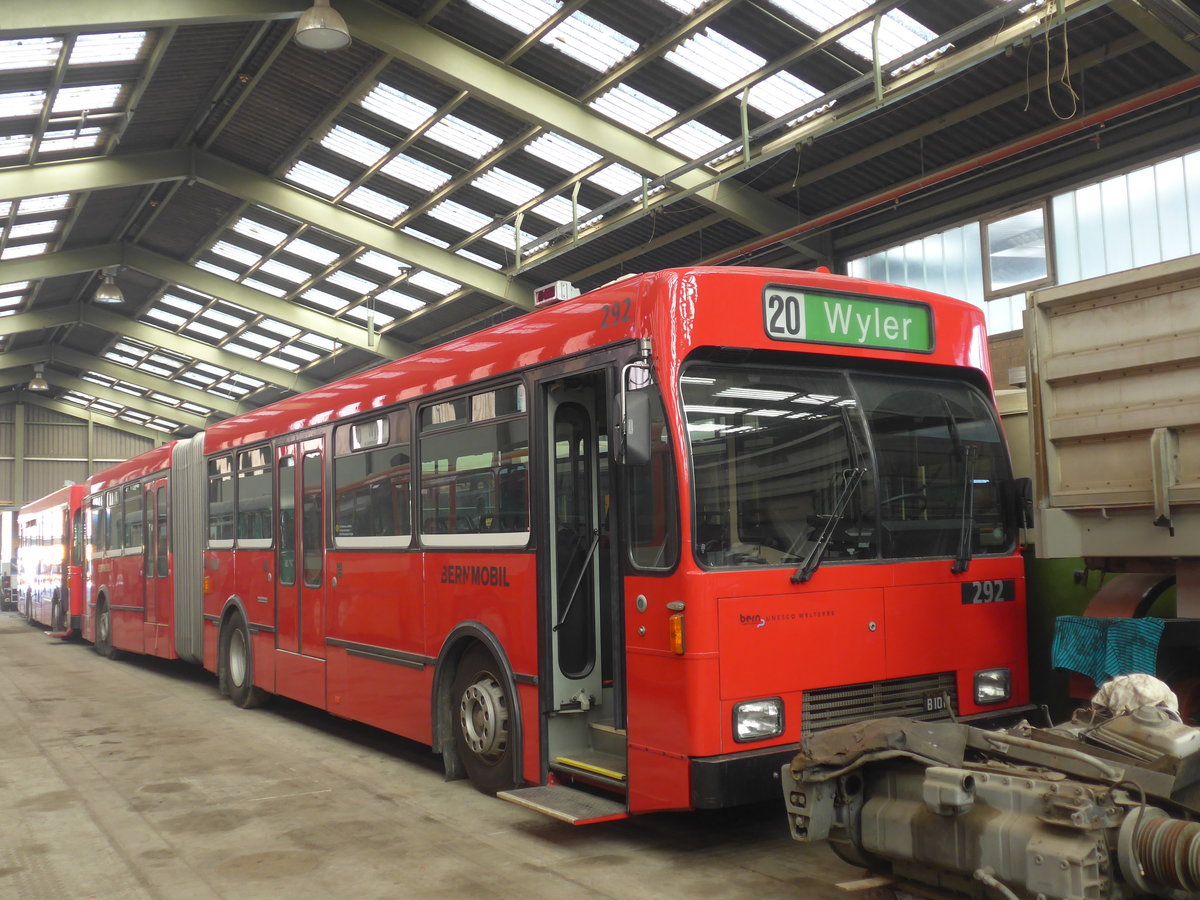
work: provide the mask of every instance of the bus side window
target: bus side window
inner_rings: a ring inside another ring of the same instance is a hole
[[[631,560],[636,567],[650,569],[670,569],[677,563],[679,548],[677,478],[665,412],[657,386],[651,384],[639,389],[649,392],[651,450],[649,462],[644,465],[627,465],[625,469],[625,489],[629,519],[629,549]]]

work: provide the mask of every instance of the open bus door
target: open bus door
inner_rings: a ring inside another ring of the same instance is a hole
[[[575,825],[627,817],[623,677],[623,654],[614,636],[621,633],[614,620],[619,610],[619,580],[615,574],[609,514],[611,482],[608,431],[608,378],[605,370],[543,381],[538,394],[544,423],[543,509],[544,533],[539,549],[542,565],[540,652],[543,663],[543,765],[551,774],[552,784],[503,792],[497,795]],[[611,792],[611,798],[569,788],[575,782]]]
[[[169,570],[168,491],[168,478],[162,477],[146,483],[144,490],[145,529],[143,566],[145,641],[146,651],[156,655],[169,655],[170,647],[165,648],[169,653],[162,653],[158,641],[172,632],[167,626],[171,622],[173,585]]]

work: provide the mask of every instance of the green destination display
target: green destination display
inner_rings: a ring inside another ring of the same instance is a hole
[[[927,352],[932,349],[932,314],[927,305],[856,296],[846,296],[808,292],[773,285],[767,287],[763,296],[764,327],[768,336],[776,340],[817,342],[909,351]]]

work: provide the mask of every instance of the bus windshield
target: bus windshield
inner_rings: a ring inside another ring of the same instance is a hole
[[[716,568],[807,565],[855,560],[973,557],[1011,552],[1014,528],[1004,513],[1009,461],[986,395],[963,381],[791,367],[696,363],[686,366],[680,382],[691,450],[695,519],[695,553],[700,564]]]

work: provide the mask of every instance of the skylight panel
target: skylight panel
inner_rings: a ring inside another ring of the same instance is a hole
[[[38,255],[46,252],[49,247],[49,243],[39,243],[37,244],[32,244],[7,247],[0,255],[0,259],[7,259],[24,258]]]
[[[707,28],[702,32],[694,35],[671,50],[663,58],[698,78],[718,88],[723,89],[761,68],[767,60],[711,28]]]
[[[305,363],[310,363],[315,361],[320,358],[320,354],[292,344],[282,347],[279,351],[280,356],[291,356],[301,360]],[[382,320],[378,324],[387,324],[394,320],[388,315],[381,313],[376,313],[377,317]],[[357,314],[361,308],[360,306],[348,312],[346,316],[353,316],[358,317]]]
[[[325,352],[331,352],[340,348],[342,344],[325,336],[312,333],[305,333],[296,340]]]
[[[532,212],[560,225],[570,224],[575,216],[571,201],[562,195],[556,195],[532,208]],[[578,217],[581,223],[585,220],[590,210],[580,204],[577,209]]]
[[[312,275],[298,268],[286,264],[276,259],[272,259],[265,262],[260,266],[258,271],[272,275],[286,281],[297,284],[307,281]]]
[[[219,241],[210,248],[212,252],[247,266],[253,266],[262,259],[261,255],[226,241]]]
[[[429,138],[468,156],[479,159],[501,144],[502,139],[455,116],[445,116],[427,130],[426,134]]]
[[[228,341],[222,348],[226,350],[247,358],[258,359],[262,351],[257,349],[239,344],[237,341]]]
[[[257,327],[281,336],[285,338],[290,338],[300,333],[301,329],[268,317],[266,317],[257,322]]]
[[[306,300],[316,305],[332,311],[337,312],[349,305],[349,301],[335,296],[319,289],[314,288],[310,288],[301,295],[302,299]]]
[[[407,205],[379,192],[363,187],[359,187],[346,196],[343,202],[348,205],[364,210],[390,222],[396,219],[408,209]]]
[[[880,56],[885,64],[935,39],[937,35],[900,10],[891,10],[884,15],[879,30]],[[819,5],[803,0],[769,0],[772,4],[812,27],[824,32],[871,5],[869,0],[823,0]],[[839,40],[838,43],[868,60],[873,59],[872,42],[873,23],[868,22]]]
[[[393,289],[389,289],[378,294],[375,299],[399,308],[408,312],[414,312],[428,305],[423,301],[402,292]]]
[[[410,268],[408,264],[386,254],[373,250],[369,250],[362,253],[357,257],[356,261],[393,278],[400,276]]]
[[[147,391],[137,386],[125,381],[115,381],[112,385],[112,389],[136,397],[146,397]]]
[[[21,201],[18,210],[19,215],[62,210],[68,206],[70,201],[70,194],[56,194],[28,198]]]
[[[146,32],[142,31],[79,35],[74,43],[69,61],[70,65],[81,65],[130,61],[136,59],[146,37]]]
[[[226,338],[228,333],[199,321],[191,321],[182,330],[194,333],[218,342]]]
[[[274,354],[262,356],[261,361],[265,363],[291,372],[295,372],[300,368],[299,364]]]
[[[177,407],[182,403],[179,399],[174,397],[156,392],[149,392],[148,398],[162,404],[167,405],[173,408]]]
[[[9,118],[35,116],[40,114],[45,101],[46,95],[44,91],[25,91],[0,94],[0,118]]]
[[[107,110],[115,107],[122,88],[122,84],[102,84],[60,88],[54,99],[52,112],[56,113]]]
[[[147,317],[164,323],[172,328],[175,328],[184,323],[186,318],[170,312],[155,308],[153,308],[146,312]]]
[[[784,70],[782,70],[752,86],[750,90],[749,104],[773,119],[781,117],[805,105],[821,96],[821,92]]]
[[[191,300],[172,294],[165,294],[162,299],[163,304],[182,311],[189,316],[193,315],[201,309],[201,304]]]
[[[658,137],[658,141],[690,159],[699,159],[707,157],[718,148],[727,144],[731,139],[693,119]],[[736,152],[736,147],[724,155]]]
[[[373,319],[376,328],[383,327],[395,321],[395,317],[381,310],[369,308],[361,305],[346,311],[345,318],[359,321],[365,325],[369,320]],[[283,353],[293,348],[284,348]],[[296,348],[296,351],[305,352],[300,348]],[[312,358],[317,358],[315,353]]]
[[[340,270],[331,274],[326,280],[327,284],[332,284],[359,295],[366,294],[378,288],[379,285],[366,279],[351,274],[342,270]]]
[[[63,42],[58,38],[39,37],[4,40],[0,41],[0,70],[15,70],[53,67],[57,63]]]
[[[296,163],[289,172],[285,175],[285,179],[291,181],[325,196],[332,197],[342,192],[349,184],[348,180],[311,164],[302,161]]]
[[[212,408],[188,401],[183,401],[179,406],[180,409],[200,415],[207,416],[213,412]]]
[[[443,296],[462,288],[459,283],[426,271],[421,271],[409,277],[409,283]]]
[[[469,233],[472,233],[493,223],[491,217],[451,200],[447,200],[428,211],[428,215]]]
[[[146,423],[145,427],[151,428],[168,433],[180,427],[180,424],[172,421],[159,418],[156,418],[151,421]]]
[[[193,369],[213,375],[219,378],[227,377],[231,374],[230,370],[210,363],[202,362],[197,362]]]
[[[630,169],[618,163],[612,163],[585,179],[617,195],[624,195],[640,189],[643,182],[642,176]]]
[[[388,152],[388,148],[384,145],[368,138],[340,125],[335,125],[320,142],[321,146],[334,152],[367,166],[372,166]]]
[[[143,362],[135,367],[140,371],[145,372],[165,379],[170,378],[174,372],[170,369],[150,364]]]
[[[450,175],[436,168],[404,155],[398,155],[382,167],[382,172],[405,183],[424,191],[434,191],[450,180]]]
[[[411,227],[406,227],[401,230],[407,234],[440,248],[445,249],[449,247],[449,242],[431,236]]]
[[[32,135],[13,135],[11,136],[0,136],[0,158],[15,156],[27,155],[32,145]]]
[[[129,355],[112,350],[103,354],[103,358],[129,368],[133,368],[138,361],[137,358]]]
[[[92,402],[91,408],[97,411],[107,414],[114,417],[122,408],[116,404],[97,399]]]
[[[237,233],[274,247],[288,237],[284,232],[261,224],[250,219],[243,217],[231,229]]]
[[[13,225],[9,231],[9,239],[45,235],[54,233],[58,228],[60,224],[59,220],[52,219],[36,222]]]
[[[219,266],[212,262],[201,260],[194,264],[196,268],[212,273],[232,281],[236,281],[240,277],[238,273],[232,270]]]
[[[63,399],[80,406],[88,406],[95,398],[89,395],[74,391],[71,391],[63,395]]]
[[[283,250],[313,261],[323,266],[329,265],[341,257],[339,253],[300,238],[295,238],[286,245]]]
[[[663,4],[681,13],[689,14],[693,12],[703,5],[708,0],[658,0]]]
[[[570,140],[555,133],[547,132],[525,145],[523,149],[532,155],[567,172],[573,173],[578,172],[600,160],[602,156],[589,148]]]
[[[0,295],[7,295],[24,291],[29,287],[31,281],[21,281],[19,282],[12,282],[4,284],[0,284]]]
[[[509,250],[513,250],[517,239],[516,231],[513,225],[505,223],[483,235],[483,239]],[[520,243],[522,247],[536,239],[534,235],[521,231],[519,237]]]
[[[385,84],[381,82],[361,101],[361,105],[368,110],[410,130],[416,129],[436,113],[435,107]]]
[[[242,282],[242,284],[273,296],[280,298],[284,297],[288,291],[271,284],[252,278],[245,278]]]
[[[581,12],[575,12],[545,35],[541,42],[600,72],[606,71],[636,51],[638,47],[637,42],[597,20]]]
[[[0,308],[7,309],[11,309],[16,307],[23,303],[26,298],[22,295],[18,294],[13,296],[7,296],[0,299]]]
[[[559,9],[557,4],[544,0],[467,0],[471,5],[502,22],[522,34],[529,34]]]
[[[12,201],[4,201],[0,203],[0,218],[4,218],[8,216],[13,206]]]
[[[102,139],[101,130],[99,126],[83,128],[78,130],[72,129],[47,132],[39,145],[39,151],[44,153],[61,152],[68,150],[89,149],[96,147]]]
[[[458,255],[484,266],[497,271],[503,267],[500,263],[476,253],[461,248],[453,252]]]
[[[205,310],[200,314],[200,318],[234,329],[240,328],[245,325],[245,320],[234,316],[219,310],[210,308]]]
[[[542,193],[542,187],[498,168],[493,168],[471,182],[472,186],[518,206],[532,199]]]
[[[625,84],[618,85],[591,101],[589,106],[612,119],[642,133],[647,133],[676,115],[676,110]]]
[[[278,338],[273,338],[262,335],[252,331],[247,331],[240,335],[240,339],[246,342],[268,350],[278,347],[281,342]]]

